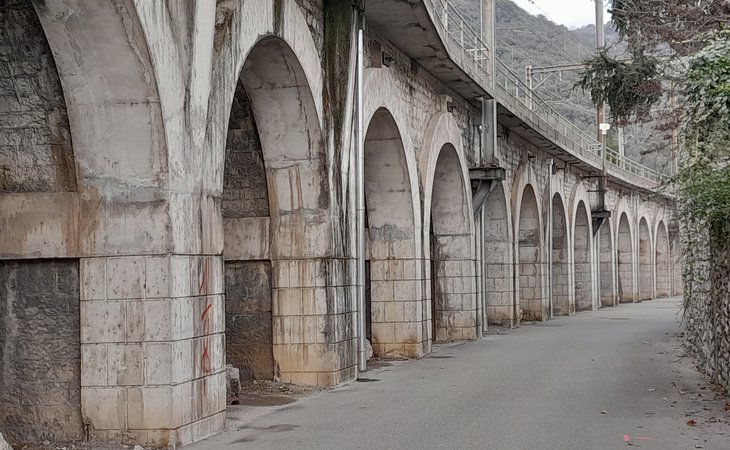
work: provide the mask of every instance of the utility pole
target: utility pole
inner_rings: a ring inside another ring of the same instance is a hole
[[[596,22],[596,49],[598,53],[605,48],[604,21],[603,14],[603,0],[595,0]],[[596,124],[597,128],[597,138],[599,142],[604,142],[605,136],[600,129],[600,124],[604,122],[604,108],[602,103],[597,106]]]

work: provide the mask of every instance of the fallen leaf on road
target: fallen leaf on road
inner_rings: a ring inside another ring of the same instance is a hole
[[[662,400],[664,401],[668,401],[670,400],[666,397],[662,397]]]
[[[691,419],[687,421],[687,425],[691,427],[693,427],[698,423],[695,420]]]
[[[606,415],[609,413],[605,410],[602,410],[601,413],[602,415]]]
[[[695,444],[695,448],[702,449],[705,447],[700,444]]]
[[[680,390],[679,393],[682,394],[686,394],[686,391],[684,391]]]
[[[650,392],[654,392],[657,390],[654,388],[649,388],[648,391]]]

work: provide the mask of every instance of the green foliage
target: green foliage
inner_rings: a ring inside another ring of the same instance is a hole
[[[707,220],[712,227],[730,220],[730,32],[722,31],[714,34],[708,45],[688,60],[688,67],[683,85],[686,111],[681,129],[683,145],[683,163],[676,180],[682,200],[682,215],[691,220]]]
[[[582,74],[576,86],[589,93],[594,104],[607,104],[610,108],[613,118],[620,122],[627,122],[634,116],[640,119],[647,117],[651,107],[661,99],[661,85],[658,75],[657,60],[650,57],[643,57],[629,61],[621,61],[609,55],[604,50],[593,57],[586,60],[586,68]]]

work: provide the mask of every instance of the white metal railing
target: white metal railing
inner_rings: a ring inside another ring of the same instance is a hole
[[[500,102],[525,119],[539,132],[564,148],[595,164],[601,164],[601,144],[596,138],[586,133],[567,119],[530,89],[519,76],[498,59],[494,61],[493,80],[490,80],[489,48],[482,40],[480,34],[475,31],[457,8],[453,6],[449,0],[424,0],[440,33],[446,42],[453,59],[463,67],[468,65],[476,79],[486,89],[494,82],[495,96]],[[606,154],[607,166],[619,172],[627,172],[652,183],[661,184],[668,180],[668,176],[619,154],[616,150],[607,147]]]
[[[452,5],[448,0],[425,0],[432,13],[432,18],[449,48],[450,53],[452,57],[456,55],[457,62],[481,83],[488,84],[489,80],[490,56],[490,48],[482,41],[480,31],[474,30],[470,24],[469,20],[465,19],[459,10]]]

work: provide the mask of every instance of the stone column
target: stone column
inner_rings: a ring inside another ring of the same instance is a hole
[[[82,258],[80,267],[81,289],[82,412],[90,426],[92,438],[131,444],[136,443],[153,446],[184,445],[201,439],[224,428],[225,415],[224,328],[224,303],[221,256],[137,256]]]

